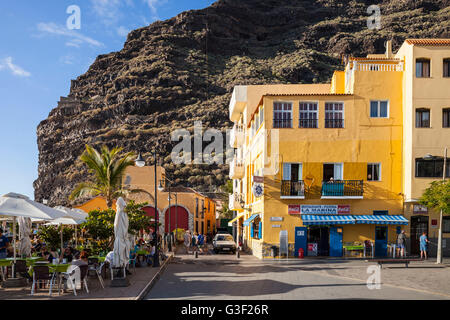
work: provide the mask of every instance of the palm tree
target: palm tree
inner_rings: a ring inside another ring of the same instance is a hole
[[[96,196],[100,195],[105,197],[108,208],[112,208],[113,200],[121,196],[126,198],[129,193],[145,192],[149,194],[147,191],[139,189],[122,189],[122,178],[127,167],[134,165],[134,161],[135,153],[129,152],[121,157],[120,153],[124,148],[114,148],[110,150],[105,145],[101,149],[101,153],[87,144],[86,149],[83,153],[80,158],[88,167],[90,172],[95,175],[95,182],[83,182],[78,184],[70,195],[69,199],[72,200],[86,196]]]

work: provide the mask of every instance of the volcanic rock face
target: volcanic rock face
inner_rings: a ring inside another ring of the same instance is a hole
[[[36,200],[48,199],[50,205],[68,205],[67,199],[75,184],[87,179],[87,169],[78,159],[86,144],[120,146],[126,151],[143,152],[143,156],[152,163],[151,151],[154,147],[158,150],[169,177],[177,183],[189,185],[205,191],[216,185],[223,185],[228,173],[228,165],[196,165],[188,166],[174,165],[170,159],[170,152],[175,143],[170,141],[170,132],[178,128],[192,129],[194,121],[202,121],[204,128],[217,128],[224,131],[232,125],[228,119],[228,105],[232,88],[239,84],[283,83],[312,83],[329,81],[334,70],[343,68],[341,57],[344,53],[356,56],[384,52],[384,41],[392,38],[395,51],[406,38],[449,37],[450,0],[398,0],[380,1],[381,15],[381,30],[368,30],[367,25],[367,9],[374,1],[347,0],[220,0],[206,9],[184,12],[169,20],[156,22],[149,26],[131,32],[121,51],[99,56],[86,73],[72,81],[69,96],[61,99],[57,106],[37,128],[39,155],[39,177],[34,183]]]

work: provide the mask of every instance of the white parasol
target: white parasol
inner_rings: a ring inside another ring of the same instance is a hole
[[[15,193],[9,193],[0,197],[0,217],[13,217],[13,248],[14,256],[13,275],[16,262],[16,217],[24,217],[45,220],[52,220],[61,217],[63,214],[59,211],[37,202],[31,200],[26,196]]]
[[[114,226],[114,236],[115,234],[114,248],[113,253],[114,251],[113,265],[117,268],[126,267],[129,261],[129,252],[130,246],[128,236],[128,230],[129,222],[128,217],[124,209],[126,205],[124,198],[120,197],[117,199],[116,206],[117,208],[115,217]]]

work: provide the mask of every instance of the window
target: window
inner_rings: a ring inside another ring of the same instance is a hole
[[[450,128],[450,108],[446,108],[444,109],[443,110],[443,128]]]
[[[343,103],[325,103],[325,128],[343,128],[344,126],[344,115],[343,110],[344,108]]]
[[[275,102],[274,104],[273,119],[273,127],[276,128],[292,128],[292,103]]]
[[[390,214],[388,212],[388,210],[373,210],[373,215],[386,215]]]
[[[417,177],[440,178],[442,178],[443,174],[443,169],[444,159],[442,158],[434,157],[436,158],[431,160],[427,160],[420,158],[416,159],[416,171],[415,176]],[[446,170],[446,177],[450,177],[450,165],[447,165]]]
[[[261,107],[259,111],[260,117],[260,124],[263,124],[264,120],[264,111],[262,107]]]
[[[299,107],[299,128],[318,128],[318,107],[317,103],[305,102],[300,102]]]
[[[367,166],[367,181],[381,181],[380,168],[380,164],[378,163],[369,163]]]
[[[429,128],[430,126],[430,110],[428,109],[416,109],[416,128]]]
[[[450,58],[445,58],[443,61],[443,77],[450,77]]]
[[[199,210],[198,205],[198,198],[194,199],[196,200],[196,218],[198,218],[198,210],[199,212],[198,208]]]
[[[202,200],[201,209],[201,218],[204,219],[204,210],[205,212],[204,200]],[[202,225],[202,229],[203,231],[203,227]]]
[[[343,180],[343,164],[341,163],[334,163],[330,164],[324,164],[323,167],[323,181],[330,181],[332,177],[333,179],[334,180]]]
[[[371,101],[370,104],[370,117],[375,118],[388,118],[388,101]]]
[[[448,216],[443,216],[443,225],[442,229],[443,231],[441,232],[446,233],[450,233],[450,217]]]
[[[283,180],[288,181],[297,181],[302,180],[302,163],[283,163]]]
[[[416,59],[416,77],[420,78],[429,77],[430,77],[430,60],[428,59]]]

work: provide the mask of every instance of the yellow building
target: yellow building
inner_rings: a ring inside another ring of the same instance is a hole
[[[214,233],[216,229],[216,204],[211,198],[191,188],[175,186],[170,188],[170,210],[169,207],[169,186],[165,178],[165,171],[163,167],[157,167],[157,187],[161,187],[164,189],[158,191],[158,209],[161,225],[160,232],[164,233],[179,228],[203,234]],[[154,205],[154,166],[146,166],[144,167],[128,167],[124,175],[122,183],[124,187],[131,189],[141,189],[146,191],[146,193],[141,193],[131,194],[129,198],[139,203],[147,202],[148,206],[143,210],[149,215],[154,216],[155,212]],[[107,208],[106,201],[103,197],[96,197],[77,207],[87,212],[94,210],[102,210]]]
[[[260,258],[270,256],[272,246],[296,256],[300,248],[310,255],[341,256],[343,246],[372,244],[375,256],[387,256],[389,244],[394,244],[400,229],[408,230],[408,221],[404,216],[404,193],[411,171],[405,172],[405,150],[413,150],[418,141],[404,138],[410,135],[403,123],[412,111],[405,107],[409,92],[408,74],[412,73],[414,56],[406,58],[407,47],[414,45],[406,42],[395,56],[388,41],[385,54],[347,59],[345,71],[336,71],[330,84],[236,86],[230,104],[230,118],[235,124],[231,134],[231,145],[236,149],[234,158],[230,165],[230,176],[233,180],[233,193],[230,197],[229,207],[237,211],[237,235],[240,242]],[[450,56],[449,48],[441,45],[434,52],[438,65],[440,54]],[[436,103],[436,110],[449,105],[450,99],[444,97]],[[449,131],[443,131],[438,146],[449,140]],[[440,89],[449,80],[440,77]],[[433,145],[424,140],[423,145]]]

